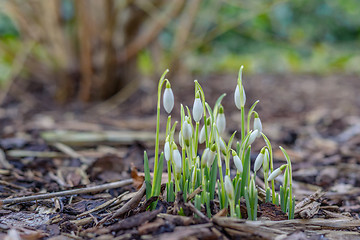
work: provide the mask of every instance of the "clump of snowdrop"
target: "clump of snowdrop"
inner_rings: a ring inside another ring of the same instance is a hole
[[[180,105],[180,116],[179,127],[176,120],[173,124],[170,114],[174,106],[174,97],[170,83],[165,77],[168,70],[164,72],[159,82],[158,89],[157,121],[156,132],[155,154],[153,179],[151,181],[148,159],[145,151],[144,158],[146,193],[147,200],[153,196],[159,196],[164,162],[164,157],[167,165],[166,201],[174,202],[180,190],[185,201],[189,201],[187,197],[199,188],[203,190],[193,198],[194,206],[200,210],[205,210],[208,216],[211,217],[210,202],[217,198],[221,209],[230,207],[230,216],[241,218],[240,198],[245,198],[248,218],[256,221],[258,205],[258,192],[255,182],[255,176],[263,176],[265,187],[266,197],[265,201],[280,205],[283,211],[287,213],[290,220],[294,215],[294,199],[292,195],[292,179],[291,162],[285,150],[280,147],[287,159],[287,163],[274,170],[272,146],[263,131],[262,124],[258,113],[254,110],[259,101],[255,102],[248,111],[246,120],[245,110],[246,96],[242,79],[242,68],[241,66],[234,93],[234,104],[241,111],[240,128],[241,138],[236,140],[236,131],[231,136],[227,136],[225,109],[221,103],[226,94],[220,96],[212,108],[206,101],[204,93],[200,84],[195,79],[195,94],[192,109],[186,106]],[[162,89],[165,84],[165,89],[163,93],[163,106],[168,116],[165,132],[164,152],[159,155],[160,104]],[[253,169],[251,169],[251,152],[253,143],[262,140],[266,143],[254,161]],[[274,180],[282,174],[284,175],[284,180],[279,193],[275,192]],[[235,171],[231,171],[230,160],[232,156]],[[177,145],[173,139],[177,133],[179,140]],[[156,206],[156,201],[149,208],[153,210]],[[251,120],[253,120],[253,129],[249,128]],[[262,170],[263,174],[258,174]]]

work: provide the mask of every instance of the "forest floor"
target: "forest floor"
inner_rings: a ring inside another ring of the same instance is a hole
[[[297,204],[295,220],[288,220],[272,206],[261,205],[257,222],[222,217],[227,212],[220,212],[209,220],[205,215],[195,219],[191,204],[183,203],[188,209],[188,216],[172,215],[171,205],[163,200],[159,201],[159,208],[153,212],[147,211],[142,185],[143,151],[147,151],[150,157],[150,167],[153,163],[156,119],[156,88],[150,84],[145,84],[120,104],[110,102],[83,107],[74,104],[66,107],[56,107],[48,97],[37,90],[33,93],[23,89],[20,83],[10,89],[0,110],[0,239],[147,239],[151,238],[166,239],[229,239],[245,237],[252,239],[360,239],[360,78],[349,75],[321,76],[305,75],[253,75],[245,78],[244,84],[247,95],[247,105],[251,106],[254,101],[261,100],[256,109],[263,123],[263,130],[274,146],[274,166],[278,167],[286,161],[278,147],[283,146],[291,156],[293,171],[293,190]],[[235,107],[232,97],[237,76],[220,75],[198,80],[204,89],[207,100],[211,107],[222,93],[228,93],[223,100],[229,135],[240,127],[240,113]],[[173,82],[172,87],[175,97],[173,119],[179,120],[180,102],[191,107],[194,99],[194,86],[191,80]],[[254,159],[264,143],[258,139],[253,145]],[[161,126],[165,124],[167,117],[162,109]],[[23,196],[35,196],[28,200]],[[261,186],[262,182],[259,178],[257,183]],[[19,202],[13,199],[20,197]]]

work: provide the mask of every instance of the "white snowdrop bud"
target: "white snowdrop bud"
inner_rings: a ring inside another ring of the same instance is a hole
[[[181,168],[182,160],[181,155],[178,149],[174,149],[176,150],[173,150],[173,157],[175,168],[175,174],[177,174],[181,173]]]
[[[264,171],[268,171],[269,170],[270,154],[267,148],[266,147],[265,152],[263,166]]]
[[[185,142],[190,140],[192,136],[192,128],[190,124],[186,121],[185,120],[183,124],[182,135],[183,133],[183,138]]]
[[[262,124],[260,119],[257,113],[255,111],[254,124],[254,130],[258,130],[258,134],[257,137],[260,137],[261,136],[262,128]]]
[[[164,153],[166,161],[169,161],[170,159],[170,145],[168,137],[167,138],[167,139],[164,146]]]
[[[254,166],[254,172],[256,172],[260,169],[262,164],[263,164],[265,152],[266,151],[262,149],[260,153],[258,155],[255,161]]]
[[[221,106],[220,105],[218,116],[217,114],[216,124],[218,131],[218,132],[221,136],[225,131],[226,127],[226,120],[223,107]]]
[[[199,92],[197,92],[195,100],[194,99],[193,109],[192,114],[193,112],[193,118],[195,122],[199,122],[201,119],[203,115],[203,106],[201,101],[200,98]]]
[[[164,108],[168,114],[172,111],[174,104],[174,96],[171,87],[170,83],[167,80],[165,91],[164,89],[163,100],[163,104]]]
[[[201,128],[199,136],[199,144],[201,144],[205,142],[206,138],[205,129],[205,125]]]
[[[242,90],[240,93],[239,88],[239,87],[237,84],[234,95],[234,99],[236,107],[240,110],[242,106],[243,108],[246,102],[246,98],[245,91],[242,85]]]
[[[217,145],[213,144],[209,152],[209,155],[207,161],[207,165],[210,170],[211,168],[211,167],[215,159],[216,151],[216,146]]]
[[[228,197],[230,200],[234,199],[234,189],[231,181],[229,176],[227,174],[225,177],[225,181],[224,185],[226,194],[227,192]]]
[[[258,134],[258,130],[254,130],[250,135],[249,137],[248,144],[249,145],[251,145],[255,140]]]
[[[287,164],[285,164],[281,166],[272,172],[268,178],[267,181],[271,181],[273,180],[281,174],[283,170],[287,167]]]
[[[226,147],[225,142],[220,136],[219,140],[220,150],[224,152],[226,151]]]
[[[208,148],[206,148],[203,153],[202,156],[201,167],[204,168],[207,164],[208,158],[209,160],[209,155],[210,149]]]
[[[238,172],[242,173],[243,171],[243,167],[242,162],[238,155],[237,154],[234,150],[232,150],[232,154],[234,163],[238,171]]]

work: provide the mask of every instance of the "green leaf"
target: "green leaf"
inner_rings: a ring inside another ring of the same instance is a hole
[[[148,152],[144,151],[144,170],[145,176],[146,192],[146,199],[148,200],[151,196],[151,187],[152,189],[151,182],[150,171],[149,167],[149,163],[147,153]]]

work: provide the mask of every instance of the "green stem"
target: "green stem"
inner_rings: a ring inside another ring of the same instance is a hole
[[[197,156],[198,145],[198,141],[199,127],[199,122],[196,122],[195,135],[194,150],[195,156]]]
[[[245,137],[245,114],[244,107],[241,107],[241,141],[242,143]],[[249,132],[249,127],[248,130]]]
[[[159,137],[160,119],[160,113],[161,97],[161,93],[163,84],[165,81],[164,79],[169,70],[167,68],[163,74],[159,81],[158,88],[158,92],[157,109],[157,113],[156,130],[156,134],[155,151],[154,170],[154,178],[155,180],[158,173],[157,171],[158,167],[158,161],[159,155],[158,157],[159,151]],[[153,196],[155,192],[155,187],[153,183],[152,188],[151,195]]]

